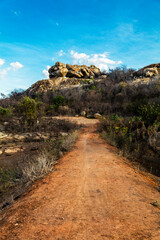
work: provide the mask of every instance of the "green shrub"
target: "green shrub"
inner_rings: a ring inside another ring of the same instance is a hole
[[[131,115],[135,115],[137,116],[139,115],[138,108],[143,105],[146,105],[148,103],[148,99],[140,92],[137,93],[133,96],[131,98],[131,102],[129,102],[127,108],[127,112],[131,114]]]
[[[53,104],[55,111],[58,111],[59,107],[60,106],[61,106],[64,101],[64,97],[60,95],[56,96],[58,97],[53,98],[53,102],[54,106]]]
[[[99,88],[98,91],[100,94],[102,92],[102,88]]]
[[[33,123],[34,123],[34,122],[37,118],[37,104],[35,100],[31,98],[26,96],[26,97],[23,98],[19,106],[20,114],[22,114],[23,120],[28,122],[26,123],[29,125]]]
[[[0,120],[4,121],[5,120],[12,116],[12,114],[9,108],[4,108],[0,106]]]
[[[96,88],[95,84],[94,86],[93,84],[90,89],[91,90],[95,90]]]
[[[148,125],[153,124],[157,119],[157,118],[160,114],[160,104],[149,104],[145,105],[141,105],[138,109],[138,112],[139,114],[145,122]]]
[[[7,108],[0,107],[0,115],[3,116],[7,116],[11,114],[11,111]]]

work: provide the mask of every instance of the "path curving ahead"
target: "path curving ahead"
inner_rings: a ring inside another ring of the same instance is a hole
[[[122,158],[117,155],[114,149],[103,140],[94,132],[96,121],[94,120],[81,119],[82,122],[86,123],[86,127],[74,147],[72,151],[65,155],[57,166],[55,171],[43,179],[36,182],[25,195],[18,200],[13,206],[5,211],[0,217],[0,240],[92,240],[148,240],[160,240],[160,210],[149,203],[159,199],[159,194],[152,184],[152,182],[141,173],[125,163]]]

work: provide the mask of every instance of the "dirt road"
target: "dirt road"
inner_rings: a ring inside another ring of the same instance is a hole
[[[150,180],[138,171],[137,171],[123,161],[123,158],[119,157],[111,146],[107,144],[94,132],[96,121],[82,119],[88,124],[79,138],[72,151],[65,155],[57,166],[55,171],[43,179],[36,182],[25,195],[15,202],[13,206],[5,211],[0,217],[0,240],[67,240],[100,240],[111,239],[130,240],[160,240],[160,210],[149,203],[160,199],[159,192],[155,189]]]

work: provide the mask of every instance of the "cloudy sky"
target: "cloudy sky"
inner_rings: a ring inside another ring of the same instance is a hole
[[[25,89],[38,80],[47,77],[47,69],[57,61],[73,64],[72,63],[91,65],[94,64],[105,70],[119,66],[123,64],[137,69],[151,63],[155,63],[160,62],[160,0],[136,0],[132,1],[124,0],[53,0],[0,0],[0,92],[9,93],[11,90],[20,88]]]

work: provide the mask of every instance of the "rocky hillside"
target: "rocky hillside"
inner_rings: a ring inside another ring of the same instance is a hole
[[[86,111],[89,115],[98,112],[104,114],[112,113],[129,114],[132,110],[136,108],[136,101],[139,101],[139,104],[150,102],[159,102],[160,86],[160,64],[152,64],[134,72],[133,69],[118,68],[108,73],[102,73],[98,67],[92,66],[88,67],[84,65],[81,66],[65,64],[58,62],[49,69],[50,79],[41,80],[32,85],[25,93],[29,96],[35,98],[39,96],[43,97],[42,101],[50,104],[52,103],[52,99],[58,96],[62,96],[66,100],[62,103],[69,108],[69,113],[78,114],[82,111]]]
[[[110,79],[109,75],[105,73],[101,72],[101,70],[95,66],[93,64],[89,67],[85,65],[79,66],[80,65],[75,65],[65,64],[60,62],[56,62],[54,66],[53,66],[48,70],[50,79],[47,79],[41,80],[32,85],[29,89],[27,89],[26,93],[31,96],[33,95],[47,92],[49,90],[57,89],[65,87],[73,87],[74,89],[75,85],[77,85],[81,86],[87,84],[92,84],[94,80],[94,82],[104,81],[109,81]],[[144,81],[146,82],[160,75],[160,63],[156,64],[153,64],[146,66],[130,75],[129,79],[125,79],[126,80],[132,82],[133,80],[133,84],[138,81],[143,83]],[[123,78],[122,81],[124,81]],[[127,77],[128,78],[128,74]]]
[[[34,84],[26,91],[27,95],[33,96],[34,95],[47,92],[49,90],[56,89],[60,87],[67,87],[71,86],[87,84],[92,82],[94,80],[102,79],[106,79],[106,74],[102,73],[100,69],[93,65],[92,64],[89,68],[85,65],[80,66],[78,65],[74,65],[66,64],[59,62],[55,62],[57,63],[48,70],[50,79],[46,79],[39,81]]]
[[[156,63],[158,64],[153,64],[146,66],[143,68],[137,71],[133,74],[135,77],[152,77],[156,75],[160,74],[160,63]]]

